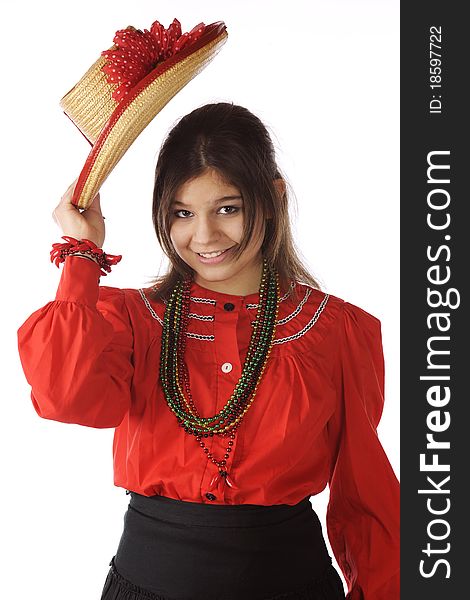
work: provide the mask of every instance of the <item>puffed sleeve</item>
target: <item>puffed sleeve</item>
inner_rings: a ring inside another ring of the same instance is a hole
[[[27,380],[31,387],[31,399],[37,413],[42,418],[100,428],[115,427],[119,425],[130,405],[130,390],[133,373],[133,334],[126,306],[124,291],[118,288],[99,286],[100,268],[93,260],[69,255],[65,260],[55,299],[30,315],[18,330],[18,346],[21,363]]]
[[[348,584],[347,600],[399,600],[399,483],[379,440],[376,429],[381,417],[384,403],[384,363],[380,321],[360,308],[345,302],[340,324],[336,378],[338,397],[337,409],[327,426],[332,458],[329,483],[330,495],[326,518],[328,535],[335,556]]]

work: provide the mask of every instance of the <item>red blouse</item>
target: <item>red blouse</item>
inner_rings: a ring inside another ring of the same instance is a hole
[[[222,478],[219,487],[210,491],[210,483],[218,468],[209,461],[193,436],[186,434],[167,405],[159,380],[160,344],[165,303],[149,301],[149,289],[122,289],[100,285],[100,267],[89,259],[69,255],[65,260],[55,300],[34,312],[18,329],[19,353],[35,410],[43,418],[101,428],[116,427],[113,444],[115,485],[148,496],[157,494],[180,500],[218,504],[293,504],[330,486],[327,522],[329,541],[349,586],[348,600],[399,600],[399,484],[376,433],[384,402],[384,368],[380,321],[359,307],[298,282],[300,302],[286,297],[286,289],[282,293],[274,344],[254,401],[237,431],[226,467],[237,488],[231,489]],[[240,377],[257,309],[258,294],[239,296],[216,292],[193,283],[185,359],[189,371],[192,396],[202,416],[212,416],[224,406]],[[214,436],[206,443],[219,461],[225,452],[227,439]]]

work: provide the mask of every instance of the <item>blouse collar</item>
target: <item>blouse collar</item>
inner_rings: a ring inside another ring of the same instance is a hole
[[[230,294],[228,293],[215,291],[204,287],[192,280],[190,293],[191,297],[195,297],[208,300],[213,300],[219,303],[229,302],[231,300],[235,300],[242,299],[242,304],[255,304],[259,302],[259,291],[251,294],[245,295]],[[285,294],[286,290],[281,287],[280,293],[282,298]]]

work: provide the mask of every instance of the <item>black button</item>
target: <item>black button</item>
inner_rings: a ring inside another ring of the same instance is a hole
[[[233,303],[225,303],[224,306],[224,310],[228,311],[232,311],[235,307]]]
[[[206,497],[207,499],[212,501],[216,499],[216,496],[214,494],[210,493],[206,493]]]

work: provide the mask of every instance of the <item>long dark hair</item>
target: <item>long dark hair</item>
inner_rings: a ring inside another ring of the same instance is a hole
[[[294,243],[289,216],[287,191],[279,195],[272,180],[283,178],[276,163],[274,147],[269,134],[261,120],[245,108],[229,103],[213,103],[197,108],[180,120],[168,134],[161,148],[157,161],[153,197],[152,218],[158,241],[170,263],[166,273],[151,280],[153,287],[149,295],[151,299],[167,299],[175,284],[187,275],[194,276],[194,270],[181,259],[174,249],[170,237],[171,205],[180,186],[191,179],[203,174],[208,168],[215,169],[223,179],[239,189],[244,202],[244,229],[242,241],[234,254],[234,258],[238,257],[250,242],[252,232],[259,218],[265,221],[265,236],[261,250],[269,265],[278,271],[282,288],[289,289],[291,281],[300,281],[320,290],[320,285],[303,264]]]

